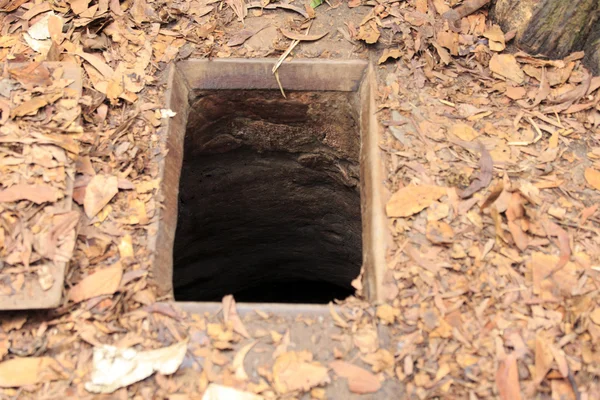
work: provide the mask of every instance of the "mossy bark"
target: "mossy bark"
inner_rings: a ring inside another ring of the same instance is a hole
[[[527,51],[534,54],[544,54],[550,57],[562,58],[574,51],[582,50],[593,24],[596,20],[595,14],[599,7],[600,1],[596,0],[546,0],[536,11],[519,41],[520,46]]]
[[[585,53],[586,54],[584,60],[585,64],[590,68],[595,75],[600,75],[600,20],[597,20],[593,26],[588,38],[584,47]]]
[[[518,47],[532,54],[542,54],[551,58],[562,58],[573,52],[584,50],[586,54],[586,65],[598,74],[600,67],[600,22],[598,18],[600,14],[600,0],[496,0],[492,10],[492,17],[505,31],[516,30],[516,43]]]

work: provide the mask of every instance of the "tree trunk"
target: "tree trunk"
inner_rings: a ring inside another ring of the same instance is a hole
[[[600,20],[597,20],[592,29],[589,35],[586,43],[584,47],[586,55],[585,54],[584,62],[592,71],[596,75],[600,75]]]
[[[585,63],[597,74],[600,68],[600,24],[598,17],[600,10],[600,0],[496,0],[492,12],[492,17],[505,31],[516,30],[516,43],[518,47],[532,54],[541,54],[553,58],[562,58],[573,52],[582,50],[586,52]]]

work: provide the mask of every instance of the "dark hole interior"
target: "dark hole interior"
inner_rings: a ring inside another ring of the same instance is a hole
[[[233,294],[238,302],[325,303],[354,294],[351,281],[359,275],[362,259],[362,237],[359,178],[360,137],[355,93],[335,92],[290,92],[285,100],[278,91],[223,91],[196,92],[191,102],[185,141],[184,159],[180,182],[178,218],[174,249],[174,292],[177,301],[219,301],[225,294]]]

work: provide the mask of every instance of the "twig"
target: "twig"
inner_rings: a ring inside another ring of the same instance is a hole
[[[272,70],[277,82],[281,92],[284,98],[286,98],[286,96],[278,75],[278,69],[285,60],[293,50],[300,42],[299,40],[293,40],[289,47],[282,55],[274,66]],[[313,22],[311,21],[306,31],[305,35],[308,35]]]

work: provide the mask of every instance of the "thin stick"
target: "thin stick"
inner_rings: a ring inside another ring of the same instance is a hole
[[[300,42],[299,40],[293,40],[289,47],[282,55],[274,66],[272,72],[275,76],[277,82],[281,92],[284,98],[287,98],[279,78],[278,69],[285,60],[293,50]],[[313,22],[311,21],[305,34],[308,35]]]

